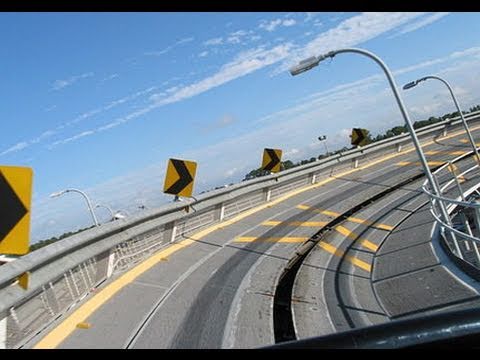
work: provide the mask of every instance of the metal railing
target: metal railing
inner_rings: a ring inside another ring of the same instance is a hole
[[[337,172],[371,162],[385,155],[399,153],[403,150],[413,151],[409,134],[405,133],[394,137],[281,172],[247,181],[200,195],[194,200],[167,204],[161,208],[148,210],[134,216],[90,229],[49,245],[2,266],[0,274],[0,348],[18,348],[24,346],[53,322],[79,303],[94,289],[109,278],[126,270],[146,259],[160,249],[193,234],[199,230],[215,223],[232,218],[244,211],[276,199],[296,189],[308,186],[330,177]],[[462,129],[458,116],[417,130],[417,135],[423,142],[446,135],[448,131]],[[27,291],[17,285],[18,277],[26,272],[30,272],[30,283]],[[478,122],[480,111],[467,115],[468,120]]]
[[[458,157],[438,168],[433,174],[436,182],[440,183],[440,179],[447,180],[439,187],[441,191],[441,196],[433,194],[427,182],[423,183],[422,190],[428,197],[430,201],[430,211],[435,220],[436,225],[439,229],[439,234],[443,243],[443,248],[447,249],[448,254],[454,257],[457,263],[468,264],[480,270],[480,202],[476,202],[473,194],[480,195],[477,189],[480,187],[480,182],[478,181],[470,185],[468,189],[464,190],[462,184],[467,182],[466,175],[470,175],[476,180],[480,174],[480,166],[473,156],[473,151],[468,153]],[[466,170],[459,172],[455,164],[465,160],[472,162]],[[446,208],[446,219],[440,208],[442,206]],[[445,193],[451,197],[444,196]]]

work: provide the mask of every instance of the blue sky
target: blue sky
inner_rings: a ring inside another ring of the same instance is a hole
[[[451,81],[464,108],[480,103],[480,39],[480,17],[477,13],[217,13],[0,13],[0,25],[2,84],[0,88],[2,128],[0,132],[0,165],[32,166],[34,175],[31,237],[33,242],[90,225],[91,220],[83,200],[75,193],[52,199],[49,194],[69,187],[86,191],[94,202],[135,213],[142,204],[152,209],[172,199],[162,193],[166,161],[172,157],[197,161],[198,167],[194,193],[239,180],[250,170],[259,166],[264,146],[284,149],[284,159],[298,160],[320,155],[324,149],[317,139],[318,135],[327,135],[329,148],[334,149],[348,144],[351,127],[365,127],[376,133],[403,122],[385,79],[372,61],[357,55],[343,54],[300,76],[291,77],[287,69],[299,60],[340,47],[360,47],[375,52],[390,66],[399,85],[421,76],[435,73]],[[404,99],[412,118],[418,120],[453,111],[451,100],[441,84],[429,81],[406,93]],[[99,220],[108,221],[108,212],[98,208]]]

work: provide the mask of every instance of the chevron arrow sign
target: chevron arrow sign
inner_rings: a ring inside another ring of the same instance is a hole
[[[264,170],[270,171],[275,173],[280,171],[281,163],[282,150],[276,149],[271,149],[265,148],[263,153],[262,168]]]
[[[191,197],[193,190],[194,179],[196,173],[197,163],[192,161],[183,160],[175,159],[169,159],[167,169],[164,185],[164,193],[166,193],[186,197]]]

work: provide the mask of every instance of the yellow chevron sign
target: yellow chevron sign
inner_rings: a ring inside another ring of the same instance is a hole
[[[29,249],[30,223],[30,216],[33,170],[27,167],[0,166],[0,253],[9,254],[22,255],[28,253]]]
[[[351,140],[351,145],[362,146],[366,145],[368,140],[368,135],[369,131],[365,129],[355,128],[352,129]]]
[[[191,197],[193,190],[194,179],[196,173],[197,163],[192,161],[173,159],[169,159],[167,169],[164,185],[164,193],[166,193],[186,197]]]
[[[282,150],[278,149],[271,149],[265,148],[263,153],[262,168],[264,170],[270,171],[275,173],[280,171],[281,165]]]

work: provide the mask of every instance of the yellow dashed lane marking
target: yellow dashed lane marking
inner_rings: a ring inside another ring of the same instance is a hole
[[[362,224],[373,227],[379,229],[390,231],[395,227],[385,224],[378,224],[374,222],[367,220],[354,217],[349,217],[345,220],[352,222]],[[319,209],[308,206],[308,205],[301,204],[296,206],[298,208],[304,210],[310,210],[314,212],[320,213],[328,216],[337,217],[341,215],[340,213],[328,210]]]
[[[328,178],[304,188],[297,189],[269,202],[246,211],[228,220],[210,227],[195,234],[191,238],[169,246],[164,250],[149,258],[133,268],[116,280],[107,285],[100,291],[84,303],[76,310],[66,317],[62,322],[35,345],[34,348],[55,348],[75,330],[77,324],[82,322],[120,290],[131,282],[136,278],[167,257],[216,230],[228,226],[264,209],[269,208],[279,203],[304,192],[318,188],[339,178],[368,168],[406,154],[415,151],[414,146],[410,149],[391,154],[353,169],[342,172],[333,177]],[[464,134],[464,130],[460,130],[442,138],[443,140],[455,137]],[[421,146],[424,147],[434,144],[434,141],[428,141]],[[480,129],[480,126],[471,127],[471,131]]]
[[[375,244],[366,239],[359,239],[359,237],[357,234],[344,227],[339,225],[335,227],[335,230],[341,234],[351,239],[356,240],[358,239],[359,244],[364,247],[375,252],[378,250],[378,246]]]
[[[267,242],[288,243],[300,243],[304,242],[310,238],[308,237],[238,237],[233,241],[236,242]]]
[[[455,164],[451,163],[452,164],[449,164],[448,168],[451,173],[458,178],[460,183],[462,183],[466,181],[465,177],[462,175],[463,176],[458,176],[459,170],[457,166]]]
[[[289,221],[291,222],[283,221],[279,221],[272,220],[268,221],[265,221],[261,223],[261,225],[268,226],[273,226],[282,225],[286,226],[307,227],[321,227],[327,224],[327,222],[319,221],[308,221],[304,222],[298,221]]]
[[[371,265],[353,256],[348,255],[344,257],[346,258],[345,259],[354,265],[368,272],[371,272]],[[320,241],[318,245],[323,249],[331,254],[332,254],[338,257],[342,257],[345,253],[343,251],[323,241]]]

